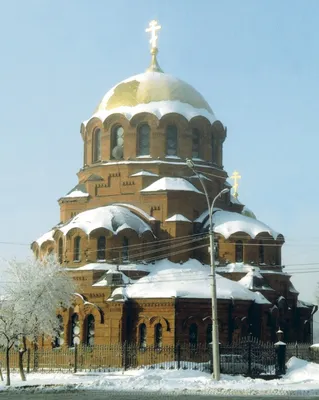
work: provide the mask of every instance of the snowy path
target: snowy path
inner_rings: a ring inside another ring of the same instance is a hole
[[[132,370],[124,372],[92,373],[63,374],[59,373],[53,374],[30,373],[27,377],[28,381],[23,383],[17,374],[12,374],[12,387],[18,390],[25,385],[32,386],[38,386],[35,391],[64,391],[69,389],[81,391],[96,391],[127,392],[147,392],[167,394],[184,394],[236,396],[261,396],[266,395],[301,396],[305,399],[308,395],[319,396],[319,365],[301,360],[294,357],[288,363],[287,373],[284,378],[275,380],[267,381],[239,376],[222,375],[220,382],[214,382],[209,374],[203,372],[191,370]],[[0,391],[4,391],[8,388],[1,381]],[[58,385],[55,387],[46,387],[46,385]],[[0,393],[2,398],[4,393]]]

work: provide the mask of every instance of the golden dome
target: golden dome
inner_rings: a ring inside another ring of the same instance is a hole
[[[216,119],[212,110],[201,94],[190,85],[185,82],[170,75],[150,68],[149,70],[144,73],[131,77],[119,83],[106,93],[102,100],[95,111],[96,115],[108,113],[109,114],[117,112],[122,113],[135,114],[138,112],[150,112],[155,114],[159,117],[170,112],[175,112],[183,115],[188,119],[198,115],[204,116],[212,122]]]

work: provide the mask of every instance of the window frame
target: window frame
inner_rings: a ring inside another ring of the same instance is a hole
[[[106,251],[107,243],[106,236],[104,235],[99,235],[97,239],[97,258],[96,256],[97,261],[105,261],[106,259]],[[101,254],[105,256],[101,257],[100,256]],[[103,243],[103,245],[101,245],[101,240]]]
[[[74,247],[73,256],[73,261],[78,262],[82,261],[81,260],[81,237],[78,235],[74,237],[74,241],[73,243]]]
[[[137,156],[141,157],[150,155],[150,139],[151,129],[149,125],[150,124],[144,123],[138,127],[137,138]],[[140,150],[143,148],[142,143],[143,139],[143,135],[147,135],[147,141],[148,141],[147,145],[147,149],[145,153]],[[148,132],[144,133],[142,132],[143,128],[147,128],[148,130]]]
[[[168,124],[166,128],[166,147],[165,149],[166,157],[174,157],[178,156],[178,130],[176,125],[174,124]],[[175,146],[169,146],[169,141],[172,140],[175,144]],[[174,132],[169,130],[172,128],[174,129]],[[170,153],[171,150],[175,151],[173,152],[175,153]],[[171,135],[175,136],[172,139]]]
[[[194,159],[199,158],[201,157],[200,144],[200,130],[197,128],[193,128],[192,131],[192,158]],[[195,140],[194,142],[195,136],[197,136],[197,138],[196,138],[198,142],[197,145],[198,149],[197,151],[197,155],[194,155],[194,146],[196,146]]]
[[[101,161],[101,128],[97,127],[96,127],[93,132],[92,137],[92,163],[95,163]]]

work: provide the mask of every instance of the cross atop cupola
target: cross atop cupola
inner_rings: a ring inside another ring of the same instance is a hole
[[[152,72],[163,72],[158,63],[157,60],[156,56],[158,52],[157,43],[158,37],[156,33],[157,31],[161,29],[161,27],[156,20],[152,20],[149,24],[149,27],[144,31],[149,32],[150,32],[151,37],[150,41],[151,47],[151,51],[152,59],[151,64],[147,71]]]

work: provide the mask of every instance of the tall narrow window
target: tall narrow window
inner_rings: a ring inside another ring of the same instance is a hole
[[[123,237],[122,252],[122,260],[123,262],[127,262],[129,258],[129,241],[127,237],[125,236]]]
[[[97,260],[102,261],[102,260],[106,260],[106,237],[104,236],[99,236],[97,242]]]
[[[70,347],[74,347],[75,345],[80,343],[80,323],[79,318],[77,313],[73,314],[71,318],[70,331],[70,339],[69,343]]]
[[[177,154],[177,127],[174,125],[168,125],[166,131],[166,154],[169,156],[176,156]]]
[[[74,239],[74,249],[73,260],[76,261],[80,261],[81,257],[81,238],[80,236],[76,236]]]
[[[192,131],[192,158],[199,158],[200,156],[200,133],[198,129],[194,128]]]
[[[260,241],[259,244],[259,263],[263,263],[265,262],[265,258],[264,247],[263,241]]]
[[[63,261],[63,240],[61,237],[58,242],[58,258],[60,265]]]
[[[96,128],[93,133],[93,156],[92,158],[93,162],[96,162],[101,160],[101,132],[100,128]]]
[[[95,320],[93,315],[91,314],[87,316],[86,321],[86,329],[85,340],[85,344],[89,346],[93,346],[94,345],[95,327]]]
[[[138,134],[138,146],[137,153],[139,156],[143,156],[151,154],[150,153],[150,128],[148,124],[144,124],[139,127]]]
[[[154,330],[154,344],[156,348],[160,349],[162,346],[162,325],[159,323],[155,325]]]
[[[124,130],[122,126],[117,126],[113,128],[111,136],[111,152],[112,158],[117,159],[121,159],[123,158],[124,138]]]
[[[192,347],[196,347],[198,342],[198,329],[197,324],[194,323],[190,325],[189,330],[189,343]]]
[[[211,345],[212,341],[212,324],[208,324],[206,331],[206,344],[207,346]]]
[[[147,343],[146,340],[146,327],[145,323],[141,323],[139,327],[139,347],[142,349],[146,348]]]
[[[238,262],[242,262],[243,260],[243,242],[241,240],[237,240],[235,244],[235,261]]]
[[[59,347],[63,345],[64,343],[64,330],[63,317],[60,315],[58,315],[57,318],[57,330],[55,338],[54,337],[53,347]]]
[[[217,163],[218,144],[216,139],[215,139],[213,135],[211,137],[211,151],[212,163]]]

